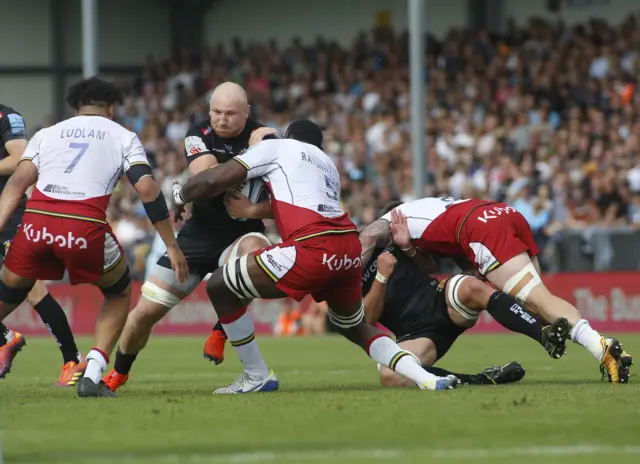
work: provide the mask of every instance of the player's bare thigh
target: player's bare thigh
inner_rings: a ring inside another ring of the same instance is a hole
[[[513,297],[532,314],[550,323],[560,317],[566,318],[571,325],[575,325],[581,318],[579,311],[569,302],[553,295],[542,282],[539,272],[539,266],[536,259],[530,258],[527,253],[521,253],[487,274],[487,278],[497,287]]]
[[[415,356],[419,361],[422,366],[430,366],[434,364],[437,358],[437,352],[436,347],[431,339],[422,337],[411,340],[402,341],[398,345],[399,347]],[[379,366],[379,375],[380,381],[383,386],[390,387],[408,386],[415,387],[415,383],[409,379],[384,366]]]
[[[219,265],[221,266],[227,263],[230,259],[234,259],[240,257],[267,247],[271,245],[270,240],[265,235],[255,232],[243,235],[226,248],[221,255]]]

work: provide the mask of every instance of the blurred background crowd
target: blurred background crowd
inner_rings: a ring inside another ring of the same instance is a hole
[[[479,197],[507,201],[526,216],[542,248],[559,231],[570,228],[588,232],[600,228],[631,228],[640,227],[640,96],[636,85],[640,69],[640,28],[633,16],[618,26],[595,22],[575,27],[533,20],[521,28],[511,23],[504,34],[495,36],[482,31],[453,30],[442,40],[427,38],[427,145],[428,186],[423,196]],[[413,200],[409,124],[410,104],[407,33],[383,28],[358,36],[349,48],[320,39],[308,47],[295,40],[288,44],[248,44],[236,39],[231,48],[213,46],[200,56],[183,55],[161,63],[149,57],[139,76],[122,82],[127,98],[119,113],[119,121],[139,134],[168,199],[173,179],[184,181],[187,175],[183,141],[190,124],[208,117],[208,98],[213,87],[224,80],[233,80],[246,88],[254,118],[283,132],[290,120],[302,117],[312,118],[326,128],[325,148],[342,172],[342,194],[345,207],[360,227],[374,220],[383,205],[394,199]],[[144,276],[146,264],[161,253],[146,215],[132,188],[123,181],[114,194],[109,214],[115,233],[130,255],[136,276]],[[584,253],[589,253],[589,240],[584,242]]]

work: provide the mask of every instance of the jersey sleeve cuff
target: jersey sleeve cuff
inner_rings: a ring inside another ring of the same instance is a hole
[[[143,165],[151,167],[149,163],[144,161],[138,161],[129,164],[129,169],[134,166],[141,165]]]
[[[201,152],[194,155],[188,155],[187,158],[187,163],[189,164],[193,162],[195,160],[203,156],[210,155],[215,157],[214,153],[211,151],[207,151],[205,152]]]
[[[234,157],[233,160],[238,162],[240,164],[248,171],[252,170],[251,169],[246,163],[237,157]]]

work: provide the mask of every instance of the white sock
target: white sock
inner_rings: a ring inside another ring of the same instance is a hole
[[[107,366],[108,362],[100,351],[93,349],[87,354],[87,367],[85,371],[84,376],[89,378],[95,383],[99,383],[102,377],[103,373]]]
[[[77,352],[77,363],[80,364],[83,362],[83,357],[81,353],[79,352]]]
[[[571,340],[581,345],[585,348],[599,361],[601,360],[604,353],[601,342],[602,337],[598,332],[591,328],[589,322],[585,319],[581,319],[576,323],[571,332]]]
[[[255,379],[263,379],[269,376],[269,370],[260,353],[255,337],[253,321],[247,310],[241,317],[230,323],[226,324],[222,324],[229,341],[237,353],[244,368],[245,372]]]
[[[426,388],[427,383],[440,378],[426,371],[416,362],[416,358],[408,352],[401,349],[390,337],[383,336],[375,339],[369,346],[369,356],[378,363],[386,366],[398,373],[410,379],[421,388]]]

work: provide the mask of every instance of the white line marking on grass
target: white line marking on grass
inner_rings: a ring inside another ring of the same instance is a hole
[[[612,454],[629,454],[633,455],[640,454],[640,445],[630,445],[624,446],[577,444],[579,445],[540,446],[505,448],[487,448],[448,450],[433,450],[429,452],[434,458],[447,460],[452,459],[461,460],[492,459],[506,457],[533,456],[566,456],[589,455]]]
[[[92,456],[91,463],[103,462],[108,463],[118,462],[191,463],[220,463],[251,464],[260,463],[322,461],[326,462],[350,460],[365,461],[385,461],[420,455],[421,459],[469,461],[538,456],[583,456],[606,455],[640,455],[640,445],[603,445],[578,444],[572,445],[518,447],[500,448],[476,448],[447,450],[443,449],[414,448],[406,449],[354,449],[279,451],[260,451],[240,453],[205,453],[167,454],[117,454]],[[74,461],[74,455],[48,456],[46,463]]]

